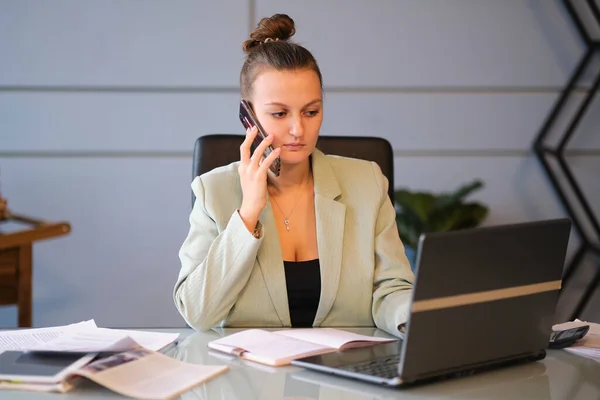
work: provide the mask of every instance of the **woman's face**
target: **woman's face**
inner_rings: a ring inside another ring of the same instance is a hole
[[[253,86],[251,102],[256,115],[267,134],[274,134],[273,146],[281,149],[280,157],[282,164],[295,164],[306,160],[315,148],[323,118],[322,95],[319,79],[316,73],[310,69],[278,71],[274,69],[267,69],[259,74],[255,80]]]

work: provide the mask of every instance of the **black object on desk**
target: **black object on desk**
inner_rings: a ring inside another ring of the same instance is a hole
[[[550,338],[549,348],[556,349],[560,349],[571,346],[578,340],[579,340],[585,336],[589,330],[590,326],[588,325],[578,327],[559,331],[553,331]]]
[[[56,353],[52,354],[18,351],[5,351],[0,354],[0,381],[13,381],[43,383],[57,383],[68,377],[69,374],[88,363],[93,359],[93,355],[70,353]]]

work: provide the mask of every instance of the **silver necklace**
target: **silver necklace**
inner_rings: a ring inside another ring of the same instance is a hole
[[[281,213],[284,217],[284,222],[286,229],[286,231],[290,232],[290,227],[289,218],[293,213],[299,201],[302,196],[297,196],[296,202],[295,202],[293,207],[289,214],[286,216],[285,214],[278,203],[275,197],[271,193],[271,197],[274,201],[277,207]],[[310,180],[310,173],[306,181],[302,188],[307,185]],[[300,189],[299,187],[298,192]]]

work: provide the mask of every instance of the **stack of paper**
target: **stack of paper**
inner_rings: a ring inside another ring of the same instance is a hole
[[[55,392],[65,392],[72,389],[74,383],[83,378],[89,379],[118,393],[138,399],[171,399],[207,380],[226,371],[228,366],[216,366],[196,365],[179,361],[157,352],[174,342],[180,334],[98,328],[94,320],[64,326],[34,329],[5,331],[0,332],[0,389],[4,389]]]
[[[45,328],[18,330],[0,331],[0,352],[7,350],[27,350],[28,348],[42,344],[52,340],[67,332],[71,332],[83,329],[96,328],[97,326],[93,320],[91,320],[69,325]]]
[[[228,366],[196,365],[176,360],[160,353],[141,348],[137,348],[92,361],[93,355],[71,355],[66,358],[64,354],[52,353],[38,353],[14,351],[6,351],[0,355],[0,389],[39,391],[65,392],[72,389],[78,379],[87,378],[113,391],[132,398],[161,400],[174,398],[194,387],[226,371]]]
[[[562,330],[574,328],[581,326],[588,325],[590,326],[588,333],[581,339],[571,346],[564,349],[566,350],[589,358],[594,359],[600,363],[600,324],[587,322],[576,319],[577,320],[556,325],[552,328],[555,330]]]
[[[0,352],[6,350],[41,351],[53,351],[87,353],[120,352],[140,347],[155,351],[159,351],[175,341],[178,337],[179,333],[166,333],[98,328],[93,320],[65,326],[0,332]]]

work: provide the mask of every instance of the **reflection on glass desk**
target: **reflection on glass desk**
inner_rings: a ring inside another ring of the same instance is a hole
[[[506,399],[600,399],[600,362],[572,354],[562,350],[549,350],[546,360],[492,371],[471,376],[404,389],[392,389],[306,370],[296,367],[271,367],[244,360],[208,349],[207,345],[209,341],[238,330],[218,330],[206,332],[194,332],[190,330],[172,330],[156,329],[162,332],[182,332],[179,345],[166,353],[173,357],[190,363],[228,365],[229,371],[183,394],[180,399],[190,400],[237,399],[241,400],[300,399],[341,400],[393,399]],[[71,398],[104,399],[121,397],[91,382],[85,384],[64,395],[52,394],[37,394],[29,392],[0,391],[0,399],[63,399]],[[371,328],[347,329],[365,335],[388,336],[382,332]]]

